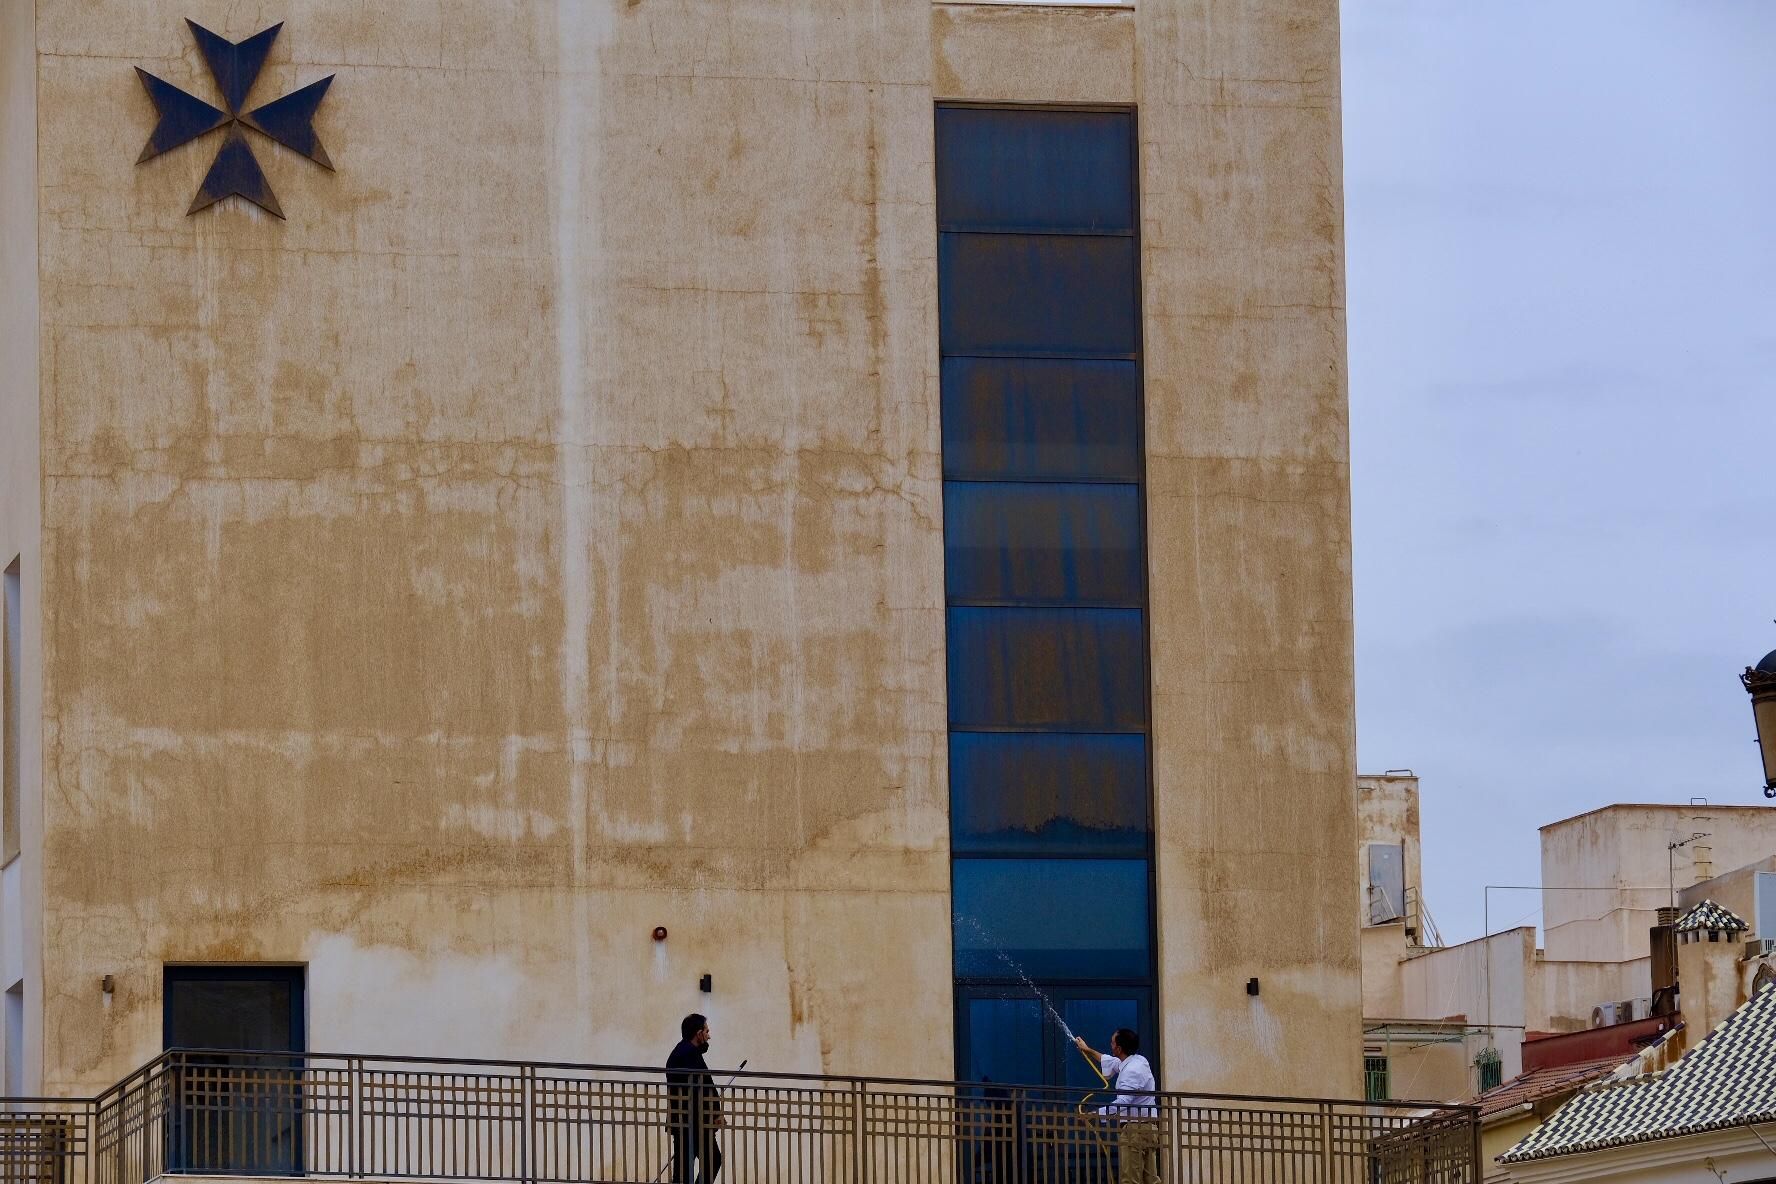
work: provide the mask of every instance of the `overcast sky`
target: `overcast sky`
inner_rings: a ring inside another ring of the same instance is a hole
[[[1343,61],[1359,752],[1363,772],[1408,766],[1421,776],[1426,901],[1449,941],[1480,934],[1483,884],[1540,882],[1537,826],[1615,801],[1763,803],[1749,705],[1735,674],[1776,645],[1776,15],[1776,3],[1344,0]],[[1535,893],[1493,894],[1492,926],[1537,919]]]

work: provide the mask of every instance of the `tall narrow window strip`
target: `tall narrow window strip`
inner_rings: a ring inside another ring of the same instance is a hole
[[[20,813],[21,780],[22,642],[20,561],[16,556],[4,572],[4,644],[3,648],[4,734],[0,741],[4,749],[3,788],[0,793],[0,839],[3,844],[3,862],[9,862],[21,852]]]
[[[1156,1046],[1151,807],[1141,385],[1138,214],[1133,113],[1127,110],[944,105],[936,113],[940,381],[942,408],[957,1065],[964,1078],[1061,1084],[1074,1080],[1078,1057],[1031,992],[1037,989],[1082,1025],[1134,1026]],[[1015,1031],[1021,1054],[1008,1060],[995,1045]]]

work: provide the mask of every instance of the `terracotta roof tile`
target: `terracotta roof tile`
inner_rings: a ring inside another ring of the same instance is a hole
[[[1628,1056],[1613,1056],[1529,1071],[1482,1094],[1476,1101],[1483,1119],[1550,1096],[1572,1091],[1609,1075],[1636,1058]]]

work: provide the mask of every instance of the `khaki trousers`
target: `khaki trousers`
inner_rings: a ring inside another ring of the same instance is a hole
[[[1160,1184],[1161,1178],[1159,1171],[1160,1136],[1157,1123],[1152,1120],[1125,1120],[1121,1124],[1118,1136],[1119,1184]]]

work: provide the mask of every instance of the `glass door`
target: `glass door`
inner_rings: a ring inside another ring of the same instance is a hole
[[[298,967],[168,967],[165,973],[163,1032],[166,1049],[218,1050],[212,1055],[192,1054],[175,1065],[167,1156],[169,1171],[227,1174],[299,1175],[302,1171],[301,1126],[301,1079],[305,1046],[304,971]]]

